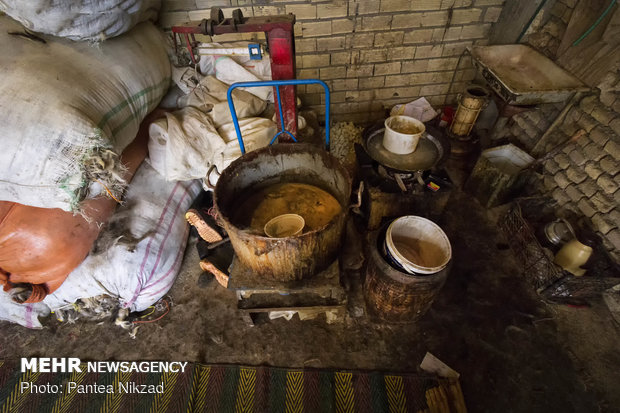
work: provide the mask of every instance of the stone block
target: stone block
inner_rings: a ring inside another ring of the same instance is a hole
[[[420,90],[420,95],[425,96],[443,95],[447,93],[448,92],[449,84],[437,84],[433,85],[426,85],[421,87]]]
[[[568,197],[563,189],[557,188],[552,192],[552,196],[557,202],[559,206],[563,206],[570,202],[571,201],[569,197]]]
[[[613,133],[612,129],[606,126],[599,125],[590,131],[589,135],[590,139],[602,147],[605,145],[609,138]]]
[[[614,249],[619,250],[620,250],[620,231],[619,229],[615,229],[607,234],[605,238],[613,245]]]
[[[303,79],[310,79],[319,77],[319,69],[314,68],[316,69],[304,69],[298,70],[298,78]],[[327,67],[326,70],[328,69]],[[323,79],[326,80],[328,79]]]
[[[607,142],[607,143],[604,147],[605,152],[609,153],[616,161],[620,161],[620,144],[617,143],[611,140]]]
[[[565,189],[571,182],[568,178],[566,174],[564,172],[560,172],[554,175],[554,179],[560,188]]]
[[[369,48],[373,46],[374,40],[374,33],[356,33],[351,35],[347,35],[346,40],[346,48]]]
[[[409,60],[413,59],[416,50],[415,46],[403,46],[401,47],[391,47],[387,49],[387,60]]]
[[[441,8],[442,0],[417,0],[410,3],[409,10],[416,11],[434,10],[438,10]]]
[[[335,52],[330,54],[330,64],[333,65],[346,65],[351,63],[351,53],[349,52]]]
[[[324,68],[320,68],[320,79],[325,80],[343,78],[347,77],[347,68],[344,66],[332,66]]]
[[[620,136],[620,118],[615,118],[617,119],[612,120],[609,125],[616,135]]]
[[[494,23],[498,21],[499,17],[501,14],[502,8],[500,7],[488,7],[485,13],[483,21],[486,23]]]
[[[413,60],[403,61],[401,65],[401,73],[409,73],[413,72],[417,73],[426,72],[428,68],[429,59],[417,59]]]
[[[603,158],[606,154],[602,149],[602,148],[597,145],[593,143],[589,144],[583,148],[584,153],[589,160],[598,161]]]
[[[433,33],[433,29],[416,29],[414,30],[406,31],[403,40],[403,44],[414,44],[427,43],[431,41]]]
[[[433,36],[432,41],[435,43],[442,43],[456,41],[461,39],[462,26],[453,26],[447,27],[443,27],[435,28],[433,31]]]
[[[332,29],[332,34],[339,34],[350,33],[354,31],[355,25],[355,20],[352,18],[345,18],[343,19],[336,19],[331,21]]]
[[[458,25],[476,23],[481,19],[483,9],[477,8],[469,8],[467,9],[457,9],[453,11],[452,18],[450,22],[451,25]]]
[[[594,180],[595,180],[604,172],[599,166],[597,163],[592,162],[587,164],[586,164],[584,168],[585,172]]]
[[[576,203],[581,199],[585,197],[585,195],[580,191],[576,185],[572,184],[569,184],[565,189],[566,194],[567,194],[572,201]]]
[[[565,154],[561,152],[554,156],[553,160],[558,164],[561,169],[565,169],[569,167],[570,165],[570,161],[569,157]]]
[[[377,16],[366,16],[362,17],[361,21],[361,25],[358,25],[358,31],[363,31],[388,30],[391,26],[392,19],[392,15],[381,15]]]
[[[351,16],[369,14],[374,14],[379,12],[380,2],[378,1],[359,0],[355,1],[351,1],[349,7],[349,15]]]
[[[365,77],[372,76],[374,68],[372,64],[363,64],[361,65],[352,65],[346,68],[346,77],[349,78]]]
[[[485,38],[488,34],[491,26],[488,22],[483,24],[478,24],[463,26],[460,37],[460,39],[468,39]]]
[[[317,6],[317,17],[320,19],[336,18],[341,17],[346,17],[348,12],[348,5],[346,1],[334,1],[330,3],[324,3]]]
[[[550,159],[551,160],[547,160],[544,164],[544,169],[553,175],[562,169],[559,166],[554,160]]]
[[[601,189],[599,187],[595,181],[588,177],[585,181],[581,182],[578,186],[581,192],[583,192],[588,198],[592,196]]]
[[[317,45],[317,51],[322,51],[341,50],[345,48],[345,36],[333,36],[329,37],[316,39]],[[371,37],[373,36],[371,33]]]
[[[557,188],[557,183],[556,185],[555,181],[552,176],[548,175],[544,175],[543,180],[543,185],[546,190],[552,190],[556,188]]]
[[[380,0],[380,13],[388,12],[403,11],[408,11],[410,8],[410,0]]]
[[[389,47],[399,45],[401,45],[403,41],[404,33],[403,31],[391,31],[393,32],[378,33],[375,35],[374,46],[377,47]]]
[[[609,125],[610,122],[618,116],[615,112],[611,111],[601,104],[596,104],[591,112],[591,116],[599,122],[604,125]]]
[[[595,208],[586,198],[581,198],[577,203],[577,205],[579,209],[585,216],[589,218],[594,216],[597,212]]]
[[[415,57],[416,59],[431,58],[440,57],[442,56],[443,46],[441,45],[428,45],[424,46],[419,46],[416,48]]]
[[[568,156],[573,163],[579,166],[583,165],[586,161],[586,159],[582,151],[578,149],[571,151],[568,155]]]
[[[615,206],[614,200],[607,195],[602,192],[599,192],[590,198],[591,203],[596,207],[599,212],[606,213],[610,212]]]
[[[295,14],[297,20],[312,20],[316,19],[317,15],[317,6],[310,4],[286,4],[285,9],[287,14],[291,13]]]
[[[388,55],[388,49],[380,48],[372,48],[374,49],[360,50],[360,58],[359,63],[367,63],[384,62],[388,60],[387,53]]]
[[[445,58],[429,59],[427,69],[429,71],[440,71],[449,70],[451,71],[455,69],[458,60],[455,56],[454,58]]]
[[[302,34],[304,38],[310,37],[323,36],[328,36],[332,34],[331,27],[331,21],[320,21],[316,22],[302,22]]]
[[[296,52],[300,53],[309,52],[315,52],[317,49],[317,44],[316,39],[312,38],[308,39],[306,39],[300,38],[302,39],[297,39],[295,40],[295,44]]]
[[[402,74],[400,75],[396,75],[386,76],[385,79],[385,86],[389,87],[394,86],[398,86],[411,85],[411,75],[406,74]]]
[[[386,77],[384,76],[373,76],[375,77],[361,78],[359,80],[359,88],[362,89],[374,89],[381,88],[385,86],[385,81]]]
[[[614,176],[620,172],[620,162],[617,161],[610,156],[606,156],[600,160],[600,165],[601,169],[611,176]]]
[[[374,75],[380,75],[378,76],[384,75],[395,74],[400,73],[401,67],[401,62],[392,62],[388,63],[374,64]]]
[[[464,42],[450,43],[444,44],[442,55],[442,57],[456,56],[459,57],[467,47],[472,45],[472,41],[462,41]],[[461,68],[463,67],[462,64],[463,64],[461,61]]]
[[[302,65],[303,68],[323,67],[330,66],[330,54],[320,54],[318,55],[301,55]]]
[[[595,228],[599,232],[604,235],[608,233],[617,227],[618,223],[610,219],[610,214],[606,214],[596,213],[595,215],[591,216],[591,220]]]
[[[338,91],[354,90],[358,89],[358,85],[359,85],[358,79],[339,79],[331,81],[331,90]]]
[[[602,188],[604,192],[608,194],[612,194],[616,192],[618,189],[618,185],[612,177],[606,174],[602,174],[596,181],[598,185]]]

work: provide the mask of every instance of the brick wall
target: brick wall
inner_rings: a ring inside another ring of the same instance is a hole
[[[570,210],[580,216],[585,216],[603,240],[606,247],[620,263],[620,69],[616,68],[606,73],[594,86],[599,87],[595,95],[587,96],[570,109],[566,116],[547,138],[543,154],[558,144],[567,141],[581,128],[588,133],[574,143],[570,143],[551,159],[544,163],[544,173],[541,178],[541,190],[552,195],[558,203],[560,210]],[[514,116],[496,135],[510,140],[530,152],[555,118],[559,115],[564,104],[538,105],[534,110]],[[576,4],[577,0],[558,0],[552,7],[549,20],[530,33],[526,39],[529,44],[553,59],[556,55],[560,43]]]
[[[222,7],[227,18],[234,8],[241,8],[245,16],[294,13],[297,19],[295,27],[298,78],[318,78],[327,82],[332,92],[332,111],[335,119],[365,122],[384,116],[384,108],[424,96],[436,107],[452,100],[475,75],[468,62],[463,62],[463,69],[457,72],[452,91],[448,90],[459,56],[467,45],[486,44],[486,37],[493,23],[498,19],[504,0],[326,0],[319,1],[279,0],[163,0],[163,9],[159,24],[165,29],[175,24],[209,17],[209,7],[214,6]],[[322,113],[322,88],[312,85],[298,88],[299,94],[305,104]],[[250,35],[240,36],[214,37],[216,41],[248,39]]]

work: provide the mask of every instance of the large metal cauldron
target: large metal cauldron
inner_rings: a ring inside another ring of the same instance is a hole
[[[338,160],[322,149],[310,145],[297,143],[293,144],[276,144],[246,154],[233,162],[224,171],[219,179],[215,189],[215,207],[229,236],[236,255],[240,263],[259,278],[286,281],[307,278],[327,268],[337,257],[341,246],[344,226],[351,192],[351,181],[347,172]],[[339,214],[324,227],[296,236],[281,238],[271,238],[251,233],[247,228],[240,228],[234,225],[232,218],[241,201],[250,194],[260,189],[278,183],[303,183],[317,186],[333,195],[338,201],[342,208]]]

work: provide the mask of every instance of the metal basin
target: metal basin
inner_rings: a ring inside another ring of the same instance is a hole
[[[325,269],[336,259],[340,250],[351,190],[351,180],[347,172],[338,160],[322,149],[311,145],[295,143],[297,144],[277,144],[247,153],[233,162],[221,175],[215,189],[215,208],[230,238],[232,246],[239,261],[258,278],[282,281],[290,281],[308,278]],[[249,228],[241,228],[235,223],[234,216],[243,200],[263,188],[280,183],[299,183],[313,185],[330,193],[340,204],[341,210],[326,226],[297,235],[283,238],[272,238],[252,232]]]
[[[588,86],[545,56],[527,45],[517,44],[510,45],[476,46],[469,49],[476,67],[491,88],[495,90],[506,102],[515,105],[527,105],[557,102],[563,102],[576,92],[589,90]]]

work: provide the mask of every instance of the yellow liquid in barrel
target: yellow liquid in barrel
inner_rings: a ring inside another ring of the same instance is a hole
[[[268,221],[277,216],[290,213],[302,216],[305,221],[304,233],[326,226],[335,216],[339,214],[342,208],[334,196],[322,189],[312,185],[297,183],[281,183],[269,186],[249,196],[237,211],[235,215],[235,223],[244,227],[249,227],[254,232],[263,233],[264,226]]]

